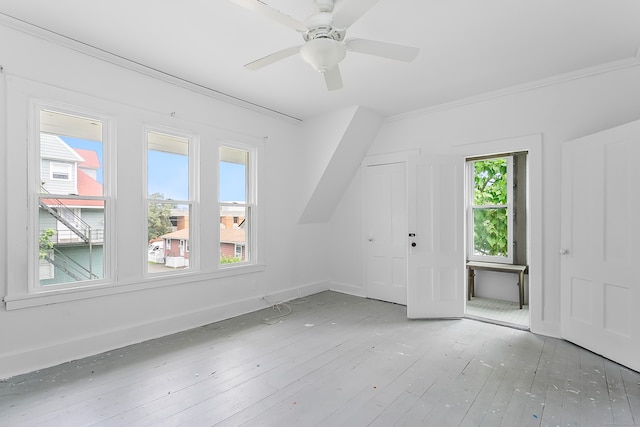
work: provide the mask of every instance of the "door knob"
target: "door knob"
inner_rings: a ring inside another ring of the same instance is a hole
[[[567,255],[569,254],[569,250],[565,249],[562,249],[560,252],[561,255]]]
[[[412,242],[411,245],[411,247],[416,247],[417,245],[417,243],[416,242]]]

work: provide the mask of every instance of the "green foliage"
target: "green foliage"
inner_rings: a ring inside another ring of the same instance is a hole
[[[54,247],[54,243],[51,239],[55,233],[55,229],[49,228],[45,230],[40,234],[39,241],[39,258],[44,259]]]
[[[241,259],[237,257],[227,256],[221,256],[220,260],[220,264],[225,264],[241,262]]]
[[[169,233],[172,229],[171,220],[170,222],[171,209],[175,208],[175,204],[167,203],[157,203],[148,203],[148,242],[162,235]],[[152,199],[163,200],[165,195],[159,193],[155,193],[148,196]]]
[[[507,158],[498,158],[474,162],[474,204],[478,206],[487,205],[505,205],[507,202]]]
[[[507,209],[503,207],[496,207],[507,205],[507,158],[497,158],[474,162],[474,203],[476,207],[473,212],[474,220],[474,253],[478,255],[501,256],[508,256],[508,222]],[[484,208],[477,208],[484,205]]]

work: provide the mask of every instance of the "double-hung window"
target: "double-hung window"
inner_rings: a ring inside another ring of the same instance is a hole
[[[468,260],[504,263],[513,263],[513,162],[513,156],[503,156],[471,160],[467,161],[468,169],[469,206],[468,215]]]
[[[219,187],[218,192],[220,228],[220,265],[236,265],[240,263],[255,263],[255,257],[254,226],[257,213],[255,179],[255,150],[248,147],[230,145],[222,145],[219,149]]]
[[[108,253],[105,249],[109,244],[105,231],[111,224],[110,217],[107,212],[111,205],[108,181],[108,125],[103,118],[82,112],[74,112],[36,104],[36,115],[39,126],[36,144],[40,169],[38,179],[34,184],[36,196],[35,207],[37,238],[37,247],[33,255],[37,261],[36,279],[32,281],[36,292],[58,288],[77,287],[105,279],[107,274]]]
[[[192,153],[194,149],[193,137],[168,131],[149,129],[146,133],[147,163],[147,243],[161,240],[165,241],[162,255],[150,255],[146,261],[148,274],[167,273],[189,269],[191,265],[191,251],[185,251],[185,247],[192,239],[190,218],[193,210],[193,180]]]

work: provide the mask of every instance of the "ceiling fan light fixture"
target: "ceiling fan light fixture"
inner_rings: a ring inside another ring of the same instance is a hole
[[[346,54],[346,46],[342,43],[329,38],[315,38],[317,39],[310,40],[300,48],[300,53],[304,61],[308,63],[317,71],[324,73],[333,68],[345,58]]]

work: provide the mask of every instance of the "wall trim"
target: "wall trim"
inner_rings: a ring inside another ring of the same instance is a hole
[[[82,358],[96,355],[108,351],[112,351],[130,345],[199,327],[263,309],[271,306],[259,294],[248,298],[224,304],[211,306],[206,308],[164,317],[119,328],[77,337],[49,345],[35,346],[23,351],[0,353],[0,380],[14,376],[58,365]],[[321,281],[298,286],[266,295],[270,301],[279,302],[304,297],[329,290],[328,282]],[[44,359],[43,354],[48,355]]]
[[[223,92],[173,75],[137,62],[89,44],[35,25],[0,12],[0,23],[10,28],[93,57],[121,67],[174,85],[209,97],[214,99],[272,117],[283,119],[295,123],[301,123],[302,119],[243,99]]]
[[[349,295],[366,298],[365,293],[362,285],[358,285],[336,282],[329,282],[329,290]]]
[[[542,224],[544,215],[543,196],[543,155],[542,150],[543,134],[534,134],[457,145],[453,148],[455,152],[466,157],[514,151],[528,151],[527,162],[528,177],[527,212],[527,241],[529,247],[527,257],[529,267],[528,280],[530,319],[530,330],[535,333],[547,335],[546,331],[560,331],[558,322],[551,322],[544,318],[544,305],[543,278],[544,274],[543,255],[543,228]],[[551,336],[556,335],[552,332]]]
[[[444,111],[503,97],[534,90],[545,87],[599,75],[628,68],[640,66],[640,46],[637,53],[634,57],[627,58],[598,65],[571,72],[558,75],[488,92],[478,95],[448,102],[429,107],[414,110],[396,115],[389,116],[384,119],[383,123],[388,123],[405,120],[428,114]]]

